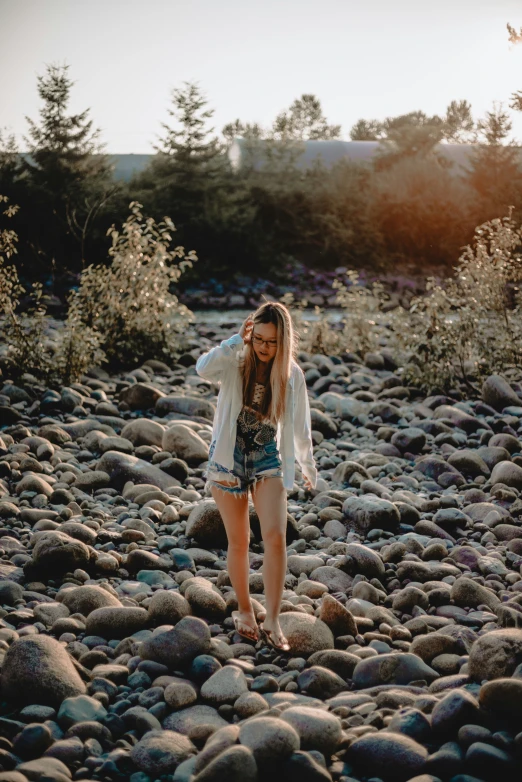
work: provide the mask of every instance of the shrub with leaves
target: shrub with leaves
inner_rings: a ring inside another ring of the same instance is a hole
[[[95,329],[103,338],[102,346],[112,364],[123,366],[134,366],[148,358],[168,360],[180,354],[183,349],[183,335],[188,324],[194,320],[193,314],[170,290],[170,285],[176,283],[185,269],[198,259],[193,251],[187,252],[180,246],[169,249],[175,227],[168,216],[158,224],[151,218],[144,219],[139,202],[131,202],[130,213],[120,232],[113,226],[108,232],[112,237],[112,246],[108,253],[112,259],[110,266],[89,266],[82,272],[79,289],[70,295],[70,316]]]
[[[4,227],[0,231],[0,311],[4,316],[0,332],[8,351],[4,354],[5,366],[11,377],[18,379],[27,373],[50,385],[65,385],[78,380],[87,369],[105,360],[105,356],[99,348],[100,338],[93,329],[81,327],[73,313],[68,316],[59,346],[55,349],[45,335],[46,308],[43,302],[42,284],[34,283],[29,294],[29,304],[25,313],[17,313],[21,297],[27,292],[20,283],[16,267],[7,263],[16,253],[18,237],[14,231]],[[18,206],[10,205],[3,212],[3,216],[10,218],[17,212]],[[9,201],[5,196],[0,196],[0,203]]]
[[[393,349],[401,365],[404,382],[421,387],[425,392],[446,391],[457,386],[478,393],[477,382],[492,373],[514,374],[522,370],[522,295],[520,289],[522,278],[522,227],[515,225],[510,209],[508,216],[486,222],[476,229],[473,243],[466,247],[459,260],[453,276],[441,282],[430,276],[426,282],[426,293],[412,299],[410,309],[400,307],[388,312],[388,296],[381,282],[363,285],[357,271],[347,271],[346,280],[335,279],[332,286],[337,290],[337,304],[344,312],[341,331],[337,329],[325,313],[316,306],[317,321],[313,322],[304,320],[305,299],[292,312],[305,350],[333,355],[346,351],[355,352],[362,356],[369,351],[378,351],[384,344]],[[283,301],[292,309],[293,297],[288,293]]]
[[[317,305],[314,308],[315,320],[306,320],[304,310],[308,303],[306,299],[296,302],[292,293],[287,293],[280,299],[290,309],[294,323],[299,334],[301,347],[308,352],[329,355],[337,355],[343,352],[351,352],[363,355],[367,352],[378,350],[390,336],[389,324],[393,317],[390,313],[385,314],[383,310],[389,298],[381,281],[376,281],[367,286],[363,284],[357,271],[350,270],[346,272],[344,281],[338,278],[333,281],[332,287],[337,290],[336,305],[342,309],[343,313],[339,322],[333,322],[324,308]]]
[[[332,325],[322,307],[315,305],[314,310],[317,319],[312,321],[304,317],[304,310],[308,304],[308,300],[304,298],[297,300],[292,292],[287,292],[281,297],[280,301],[287,306],[291,314],[298,340],[299,348],[311,353],[320,353],[326,355],[331,355],[339,352],[339,335],[332,329]]]
[[[436,283],[434,279],[428,279],[428,295],[414,299],[407,318],[403,318],[402,328],[397,331],[398,345],[411,354],[404,370],[407,381],[429,389],[438,388],[446,389],[461,381],[472,389],[472,381],[496,372],[503,372],[522,366],[522,312],[519,285],[522,279],[522,229],[513,222],[511,209],[507,217],[486,222],[476,229],[473,244],[466,247],[455,270],[455,275],[443,285]]]
[[[379,280],[367,285],[362,284],[359,273],[354,270],[350,270],[346,272],[346,282],[336,278],[332,283],[332,287],[337,290],[336,303],[345,311],[342,320],[343,327],[341,336],[342,350],[363,354],[367,352],[378,350],[382,339],[387,333],[387,322],[390,318],[389,314],[384,320],[383,307],[388,298],[383,285]]]

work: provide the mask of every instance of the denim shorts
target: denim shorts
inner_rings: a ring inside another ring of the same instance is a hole
[[[220,490],[237,497],[247,496],[249,487],[252,491],[257,482],[269,477],[283,477],[282,464],[275,439],[252,450],[245,452],[236,439],[233,456],[234,462],[232,471],[215,462],[212,458],[215,448],[215,441],[211,442],[208,464],[203,475],[207,481],[206,487],[214,486]],[[221,481],[228,481],[233,485],[223,485]]]

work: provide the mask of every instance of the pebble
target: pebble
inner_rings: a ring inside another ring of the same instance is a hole
[[[332,755],[340,744],[342,737],[342,730],[339,718],[327,711],[301,706],[294,706],[284,710],[280,718],[295,729],[299,736],[301,749],[306,750],[315,749],[327,756]]]
[[[146,733],[135,745],[131,750],[130,757],[140,770],[155,777],[174,771],[176,767],[196,750],[195,746],[185,735],[169,730],[153,730]]]
[[[428,755],[427,749],[411,738],[400,734],[380,732],[376,734],[371,733],[355,740],[348,749],[348,758],[359,771],[372,776],[404,782],[416,776],[423,768]]]
[[[298,733],[290,724],[280,719],[273,717],[256,716],[247,720],[241,725],[239,735],[239,743],[251,750],[258,766],[275,764],[286,758],[301,747]]]

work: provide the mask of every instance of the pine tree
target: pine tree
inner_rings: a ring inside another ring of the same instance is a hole
[[[38,122],[26,117],[29,126],[28,137],[24,138],[29,152],[23,158],[23,167],[31,193],[32,206],[41,226],[40,235],[36,238],[39,254],[55,260],[59,271],[77,271],[85,259],[85,243],[95,217],[115,189],[111,184],[112,171],[99,140],[100,129],[93,129],[93,122],[88,117],[89,109],[77,114],[67,113],[73,84],[69,76],[69,65],[51,65],[47,66],[46,74],[37,78],[39,96],[43,102]]]
[[[479,143],[477,150],[471,158],[468,180],[480,197],[491,205],[496,212],[505,209],[516,200],[522,189],[522,163],[519,150],[509,138],[512,130],[512,123],[501,103],[494,103],[492,110],[487,112],[484,118],[478,121],[477,128]]]
[[[236,256],[245,255],[240,243],[248,232],[244,227],[250,220],[249,194],[232,172],[227,154],[227,145],[218,139],[210,122],[214,113],[198,85],[193,82],[185,82],[182,87],[172,90],[172,102],[168,112],[173,121],[161,124],[165,132],[155,147],[157,153],[146,170],[132,184],[139,201],[159,220],[167,214],[174,222],[180,244],[194,248],[199,258],[198,267],[194,273],[198,275],[206,273],[210,267],[217,267],[224,257],[233,266]],[[184,279],[187,284],[192,276],[190,269]]]
[[[283,140],[328,140],[339,139],[341,132],[341,126],[328,124],[319,100],[314,94],[303,94],[300,98],[296,99],[287,110],[280,113],[274,122],[272,130],[272,138]]]
[[[172,106],[167,112],[174,120],[174,126],[162,123],[165,134],[154,147],[163,159],[165,170],[183,180],[196,176],[207,175],[212,172],[212,164],[222,151],[217,138],[214,134],[214,128],[207,126],[215,111],[207,108],[207,101],[196,82],[185,82],[183,87],[172,90]]]
[[[468,101],[464,100],[459,101],[453,100],[447,107],[444,123],[443,134],[445,139],[450,142],[457,143],[473,143],[476,139],[476,132],[475,123],[472,116],[471,105]]]
[[[376,141],[382,139],[384,135],[384,131],[383,124],[377,120],[371,120],[359,119],[352,127],[349,134],[352,141]]]
[[[258,140],[264,137],[265,133],[262,127],[257,123],[244,123],[239,119],[237,119],[233,122],[229,123],[223,127],[222,134],[226,142],[230,144],[237,137],[244,138],[250,140]]]

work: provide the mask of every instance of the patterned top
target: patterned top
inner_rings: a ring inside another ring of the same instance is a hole
[[[243,452],[247,453],[254,450],[258,450],[264,445],[274,440],[277,432],[276,428],[271,424],[259,420],[254,411],[244,405],[238,416],[237,423],[237,442]]]
[[[250,451],[259,449],[259,447],[275,439],[277,431],[275,427],[266,419],[263,421],[258,418],[254,411],[259,411],[266,388],[264,384],[256,383],[253,395],[251,408],[245,405],[240,412],[237,421],[237,441],[241,449],[246,453]]]
[[[256,382],[252,402],[252,408],[258,410],[259,410],[262,402],[265,391],[265,385]]]

